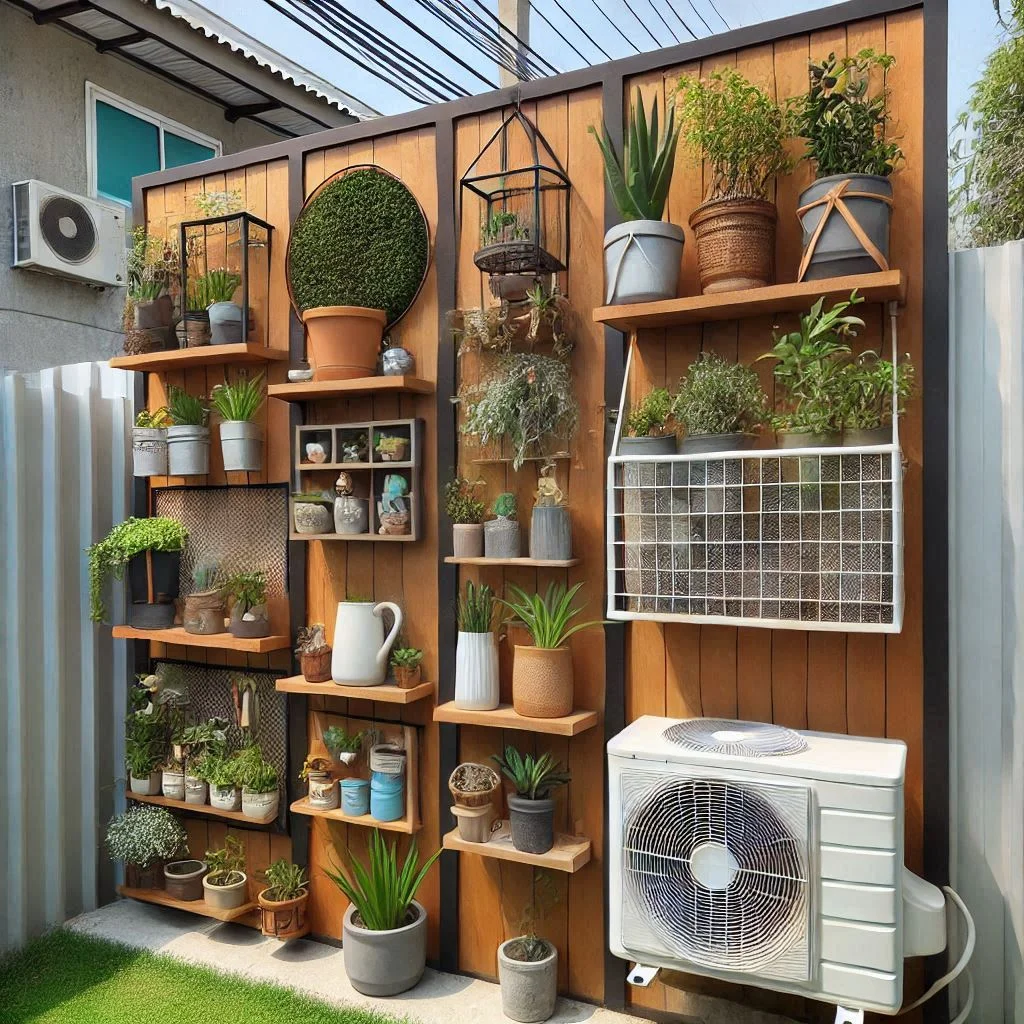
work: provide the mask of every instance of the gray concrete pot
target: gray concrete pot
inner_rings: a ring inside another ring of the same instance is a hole
[[[229,811],[241,811],[241,791],[239,787],[231,785],[225,786],[211,785],[209,795],[210,803],[215,809]]]
[[[484,523],[483,535],[484,539],[484,557],[498,559],[508,559],[520,557],[520,530],[518,521],[499,517]]]
[[[543,855],[554,846],[553,820],[554,801],[550,799],[527,799],[511,793],[507,799],[509,810],[512,844],[518,851]]]
[[[225,471],[257,471],[262,468],[264,447],[262,427],[257,423],[250,421],[225,421],[220,424],[220,440]]]
[[[371,996],[387,996],[399,994],[415,986],[422,977],[426,962],[427,916],[424,907],[414,900],[411,907],[416,916],[412,922],[400,928],[383,931],[373,931],[359,926],[355,921],[355,907],[351,904],[343,917],[343,944],[345,969],[352,986],[360,993]]]
[[[213,885],[208,881],[208,877],[204,876],[202,880],[204,901],[211,907],[222,910],[235,909],[243,905],[246,899],[247,889],[247,875],[243,872],[238,872],[242,879],[229,885]]]
[[[652,301],[676,298],[684,241],[684,232],[681,226],[658,220],[632,220],[615,226],[608,230],[604,238],[605,302],[610,305]]]
[[[567,560],[572,558],[571,521],[568,506],[535,506],[532,511],[530,537],[530,558],[538,560]]]
[[[892,445],[893,437],[891,422],[890,424],[874,428],[845,428],[842,437],[842,446],[847,447],[857,447],[873,445]]]
[[[676,455],[677,441],[674,434],[658,436],[634,437],[621,436],[617,454],[621,456],[635,456]]]
[[[144,778],[138,778],[132,774],[130,776],[130,792],[139,795],[152,795],[156,796],[160,795],[161,779],[161,773],[158,771],[154,771]]]
[[[322,502],[303,501],[295,499],[292,505],[293,519],[296,532],[300,534],[328,534],[332,532],[333,519],[330,507]]]
[[[555,947],[549,943],[550,954],[540,961],[532,962],[517,960],[508,955],[508,950],[521,940],[517,938],[502,943],[498,949],[498,971],[504,1015],[512,1020],[529,1024],[546,1021],[554,1012],[557,996],[557,975],[558,955]]]
[[[168,449],[166,428],[132,427],[133,475],[137,477],[162,476],[168,473]]]
[[[165,889],[169,897],[186,902],[198,901],[204,898],[202,880],[207,870],[207,865],[204,861],[192,859],[170,862],[164,865]]]
[[[803,279],[812,280],[848,275],[877,272],[881,269],[856,238],[852,230],[839,212],[833,208],[817,243]],[[843,198],[851,215],[883,256],[888,260],[891,207],[880,198]],[[873,175],[849,175],[841,174],[819,178],[801,194],[798,207],[803,207],[825,196],[834,187],[845,180],[850,182],[849,191],[870,193],[891,199],[894,192],[889,178]],[[803,244],[805,251],[826,210],[826,205],[820,205],[802,214]]]
[[[243,341],[242,332],[242,310],[239,304],[228,301],[212,303],[208,308],[211,334],[211,343],[215,345],[239,343]]]
[[[750,433],[738,432],[717,434],[697,434],[687,435],[680,444],[679,448],[680,454],[698,454],[752,449],[757,441],[758,435]]]
[[[173,425],[167,428],[168,454],[168,474],[174,476],[206,475],[209,469],[210,427],[186,425]]]
[[[454,524],[453,529],[453,553],[455,558],[477,558],[483,556],[483,524]]]
[[[335,532],[341,535],[362,535],[369,533],[369,500],[350,495],[340,495],[334,499],[333,521]]]
[[[279,802],[279,792],[275,790],[263,793],[254,793],[243,788],[241,802],[241,810],[244,815],[264,821],[277,817]]]

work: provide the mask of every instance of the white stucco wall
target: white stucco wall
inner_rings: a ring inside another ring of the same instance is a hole
[[[120,318],[123,302],[123,289],[98,290],[36,272],[11,268],[13,250],[11,182],[32,177],[83,195],[87,193],[85,81],[90,82],[222,141],[225,154],[265,144],[280,138],[247,119],[231,125],[224,117],[223,109],[111,54],[100,54],[88,43],[55,26],[39,26],[18,9],[0,1],[0,229],[3,233],[0,264],[0,369],[30,370],[109,357],[121,349]]]

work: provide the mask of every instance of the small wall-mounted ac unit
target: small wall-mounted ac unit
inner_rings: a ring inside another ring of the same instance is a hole
[[[613,954],[653,968],[666,968],[803,995],[856,1009],[895,1013],[902,1002],[904,957],[942,952],[947,942],[943,892],[909,872],[903,865],[905,744],[895,741],[793,731],[776,726],[711,719],[674,720],[645,716],[634,722],[608,744],[610,800],[610,944]]]
[[[116,205],[85,198],[36,180],[25,180],[13,184],[14,226],[14,266],[43,272],[100,286],[119,286],[125,284],[125,222],[123,210]]]

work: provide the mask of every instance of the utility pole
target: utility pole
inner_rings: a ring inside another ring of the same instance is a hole
[[[498,17],[502,25],[501,34],[514,52],[516,67],[520,69],[523,56],[523,44],[529,44],[529,26],[530,0],[498,0]],[[526,76],[514,74],[503,67],[499,67],[499,84],[503,88],[515,85]]]

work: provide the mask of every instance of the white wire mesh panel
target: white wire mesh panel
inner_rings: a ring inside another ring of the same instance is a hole
[[[808,851],[810,797],[806,788],[748,782],[736,783],[717,778],[657,775],[640,771],[624,773],[621,779],[622,825],[623,945],[632,952],[685,960],[712,970],[739,972],[803,982],[810,977],[810,915]]]
[[[728,456],[680,455],[642,461],[615,457],[610,460],[609,616],[624,619],[688,620],[814,629],[900,631],[902,614],[902,470],[898,445],[857,448],[803,449],[797,454],[772,449]]]
[[[780,725],[724,719],[698,718],[681,721],[667,728],[663,734],[666,739],[685,749],[748,757],[782,756],[800,752],[809,748],[806,739],[798,733]]]

